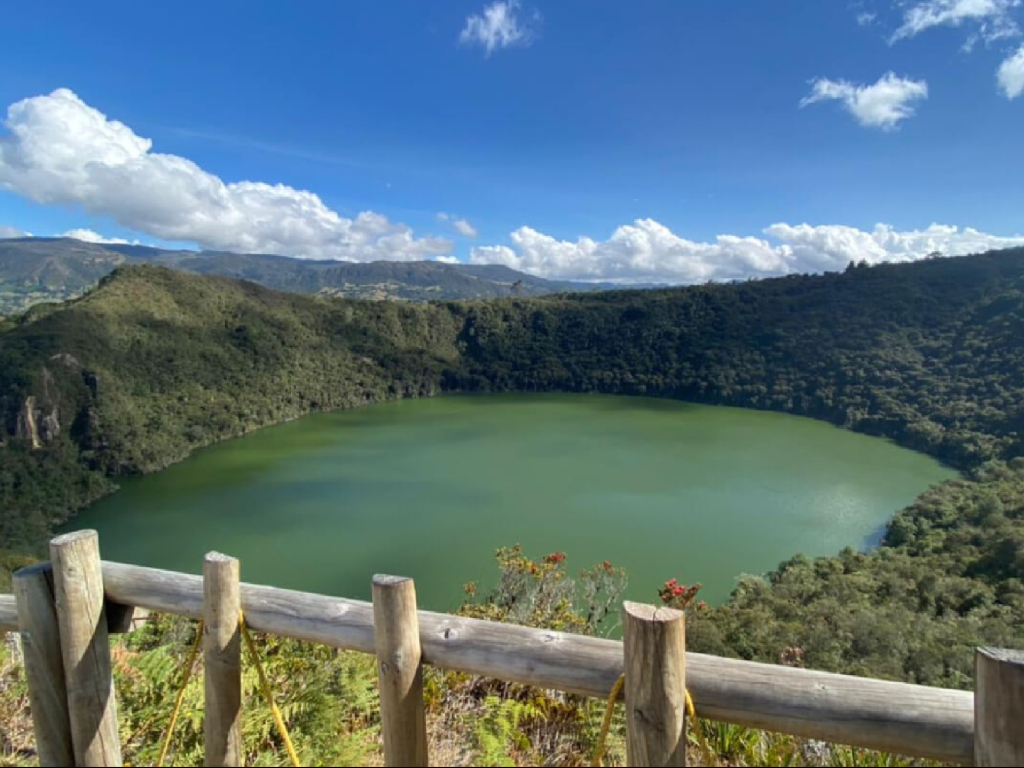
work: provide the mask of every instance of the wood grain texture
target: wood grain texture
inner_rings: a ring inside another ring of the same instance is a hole
[[[623,644],[625,679],[625,705],[627,740],[627,765],[632,766],[686,766],[686,684],[685,655],[685,614],[681,611],[626,601],[623,606]]]
[[[241,637],[239,618],[241,608],[238,560],[212,551],[205,556],[203,571],[204,601],[204,623],[203,636],[205,705],[204,726],[204,765],[209,766],[239,766],[242,760],[241,737]]]
[[[386,766],[428,766],[420,639],[414,582],[410,579],[384,575],[375,575],[372,582],[375,646],[378,666],[382,730]]]
[[[62,766],[73,765],[74,759],[63,662],[53,589],[52,570],[49,562],[24,568],[14,574],[12,584],[16,602],[36,747],[41,766]]]
[[[979,648],[975,655],[975,741],[974,762],[975,766],[1024,766],[1024,651],[989,648]]]
[[[701,717],[805,737],[956,763],[973,762],[974,702],[972,693],[687,653],[687,684]],[[624,668],[621,642],[418,611],[423,663],[455,670],[596,697],[605,698]],[[366,602],[243,584],[241,588],[242,605],[254,630],[375,654],[372,605]],[[202,579],[196,576],[116,563],[103,563],[103,576],[108,599],[199,619],[202,614]]]
[[[55,600],[62,651],[75,762],[77,766],[122,766],[104,598],[97,532],[85,530],[59,536],[50,542],[50,553],[53,570]]]

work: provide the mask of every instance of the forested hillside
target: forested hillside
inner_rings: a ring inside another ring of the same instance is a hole
[[[465,365],[448,386],[459,389],[558,389],[653,395],[792,412],[824,419],[856,430],[886,436],[964,469],[988,458],[1018,455],[1024,446],[1024,249],[960,259],[936,259],[916,264],[850,268],[844,273],[666,290],[555,297],[535,302],[502,301],[452,307],[461,320]]]
[[[111,487],[119,476],[157,470],[202,445],[313,411],[444,392],[551,389],[645,394],[796,412],[894,439],[979,475],[935,490],[894,520],[880,552],[811,562],[797,558],[765,581],[743,582],[730,604],[696,623],[693,637],[714,650],[770,659],[789,644],[804,647],[817,667],[842,668],[893,647],[880,628],[870,641],[843,623],[856,612],[828,620],[838,602],[915,629],[885,673],[960,684],[962,669],[921,656],[986,638],[1006,642],[1015,635],[1023,608],[1019,556],[1024,533],[1019,457],[1024,448],[1024,249],[975,256],[736,284],[457,303],[403,304],[298,296],[225,279],[201,277],[150,266],[121,268],[84,297],[60,306],[43,305],[8,321],[0,332],[0,538],[8,558],[38,551],[52,525]]]

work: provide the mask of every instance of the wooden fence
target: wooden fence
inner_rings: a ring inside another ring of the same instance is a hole
[[[983,648],[976,651],[976,691],[972,693],[728,659],[684,651],[684,614],[670,609],[627,603],[623,606],[624,642],[418,611],[411,579],[375,576],[372,603],[239,583],[238,562],[222,555],[207,555],[202,577],[100,560],[97,533],[84,530],[55,538],[50,545],[51,561],[16,572],[13,595],[0,595],[0,630],[21,632],[34,727],[41,765],[122,765],[107,634],[125,630],[134,607],[204,620],[206,765],[236,765],[240,754],[240,648],[237,619],[239,608],[253,630],[377,655],[385,758],[387,765],[426,765],[427,743],[422,690],[422,664],[604,699],[620,675],[625,674],[627,755],[630,765],[683,765],[685,760],[685,689],[689,689],[701,717],[809,738],[961,764],[1024,765],[1024,653]]]

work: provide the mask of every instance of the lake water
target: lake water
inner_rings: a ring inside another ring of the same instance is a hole
[[[665,579],[704,583],[703,598],[717,602],[727,597],[740,573],[762,573],[795,553],[834,554],[845,546],[864,547],[876,540],[886,520],[928,486],[956,474],[929,457],[813,420],[780,414],[642,398],[581,395],[499,395],[402,401],[350,411],[314,415],[208,448],[160,473],[123,482],[122,490],[81,513],[66,529],[98,528],[103,558],[199,573],[204,552],[218,550],[241,558],[242,580],[348,597],[369,598],[371,575],[380,572],[415,577],[420,606],[442,610],[458,605],[464,581],[492,582],[496,576],[493,549],[518,542],[533,556],[564,550],[573,571],[607,559],[628,569],[630,598],[651,602]]]

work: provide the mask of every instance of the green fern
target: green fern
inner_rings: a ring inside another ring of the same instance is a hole
[[[538,711],[534,704],[513,699],[501,699],[496,696],[487,696],[483,703],[483,713],[474,731],[477,752],[476,764],[482,766],[512,766],[516,764],[512,754],[521,752],[529,748],[529,738],[519,730],[519,724],[525,718],[535,716]]]

